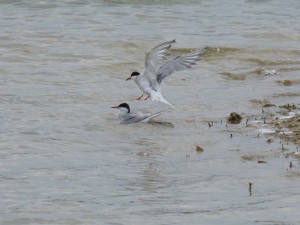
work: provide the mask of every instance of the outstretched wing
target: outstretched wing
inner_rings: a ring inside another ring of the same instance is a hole
[[[158,116],[159,116],[164,112],[168,110],[166,109],[163,110],[156,113],[154,113],[148,116],[143,120],[141,121],[143,122],[147,122]]]
[[[156,78],[158,83],[161,83],[163,79],[175,72],[190,68],[193,65],[197,63],[195,62],[200,60],[200,56],[207,50],[207,47],[200,50],[197,50],[193,52],[186,54],[187,55],[178,56],[172,60],[171,60],[164,64],[157,70],[156,74]]]
[[[165,63],[167,59],[166,56],[167,56],[166,51],[167,50],[171,47],[174,42],[175,44],[175,38],[174,40],[162,43],[151,49],[146,53],[144,66],[144,70],[145,70],[147,74],[155,74],[158,69]]]

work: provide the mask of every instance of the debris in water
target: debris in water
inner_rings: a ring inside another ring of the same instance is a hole
[[[284,108],[288,110],[288,111],[295,110],[297,108],[294,103],[289,104],[289,103],[286,104],[278,107],[283,108]]]
[[[203,152],[204,150],[202,147],[198,146],[196,146],[196,151],[199,153]]]
[[[232,124],[237,124],[241,122],[242,118],[238,113],[232,112],[228,118],[227,119],[228,122]]]
[[[270,143],[274,141],[272,140],[271,138],[267,140],[267,143]]]
[[[293,167],[292,160],[289,165],[290,169],[291,168]]]
[[[249,186],[248,191],[249,189],[249,195],[252,196],[252,187],[253,183],[251,182],[249,182]]]
[[[262,160],[258,160],[258,163],[268,163],[266,161]]]
[[[286,116],[275,117],[271,123],[276,127],[277,131],[273,133],[276,135],[280,138],[289,142],[291,142],[290,141],[299,146],[300,146],[300,115],[297,114],[293,112],[291,112]],[[281,148],[284,152],[284,150],[289,150],[282,145]]]

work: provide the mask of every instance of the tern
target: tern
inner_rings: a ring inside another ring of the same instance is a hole
[[[168,101],[166,101],[161,92],[160,83],[167,77],[175,72],[187,69],[196,64],[196,61],[200,61],[200,56],[206,51],[207,47],[187,54],[178,56],[171,60],[167,60],[167,55],[166,51],[176,42],[174,38],[174,40],[162,43],[151,49],[147,51],[145,58],[144,66],[144,70],[140,73],[136,71],[131,74],[126,80],[133,80],[139,87],[143,92],[141,96],[136,99],[139,100],[145,95],[149,95],[144,99],[147,100],[150,96],[152,101],[157,101],[162,102],[169,105],[174,108]]]
[[[155,113],[149,113],[135,112],[131,112],[130,109],[129,105],[126,103],[122,103],[117,106],[110,107],[113,108],[119,109],[119,115],[120,123],[123,124],[128,124],[142,122],[147,122],[160,115],[161,115],[162,112],[166,111],[166,109]]]

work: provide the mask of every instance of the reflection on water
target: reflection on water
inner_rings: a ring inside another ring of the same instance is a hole
[[[295,196],[299,195],[299,159],[295,158],[296,146],[258,131],[275,131],[271,126],[263,122],[280,111],[278,107],[290,103],[299,106],[299,77],[300,63],[299,44],[300,36],[298,31],[300,3],[296,2],[266,1],[230,1],[218,2],[191,0],[183,2],[179,1],[83,1],[0,1],[0,87],[0,140],[0,185],[1,191],[0,224],[228,224],[299,224],[299,201]],[[163,84],[163,94],[177,109],[161,116],[155,123],[122,125],[110,106],[126,101],[139,111],[154,111],[165,108],[163,104],[134,100],[139,90],[134,83],[125,81],[132,71],[142,69],[145,51],[159,43],[176,38],[177,42],[169,53],[173,56],[209,46],[201,61],[193,69],[172,75]],[[226,117],[232,112],[237,112],[243,116],[242,123],[234,125],[226,123]],[[205,151],[198,153],[194,146],[201,146]],[[261,111],[268,103],[270,107]]]

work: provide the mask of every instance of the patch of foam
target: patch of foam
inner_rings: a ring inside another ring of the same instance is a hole
[[[257,130],[259,131],[259,132],[263,134],[272,134],[276,133],[276,131],[271,129],[266,128],[262,128]]]

